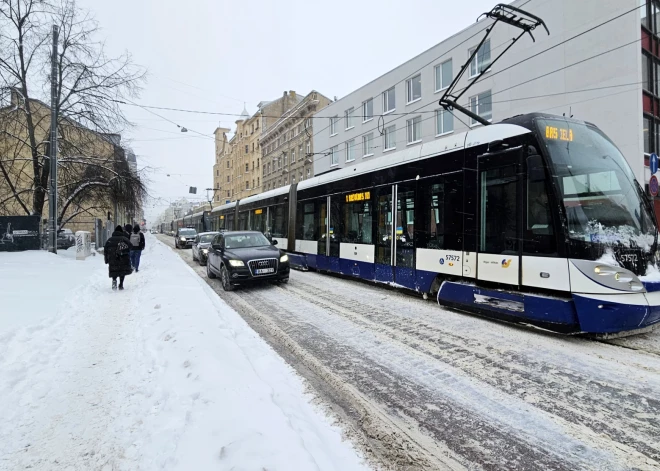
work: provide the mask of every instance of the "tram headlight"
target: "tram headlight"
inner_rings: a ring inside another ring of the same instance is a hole
[[[607,266],[596,266],[594,269],[594,273],[601,276],[614,275],[618,272],[614,268]]]
[[[642,283],[635,281],[631,281],[629,284],[631,290],[634,291],[641,291],[645,290],[644,286]]]

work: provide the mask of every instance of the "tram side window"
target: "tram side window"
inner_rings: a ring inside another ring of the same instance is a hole
[[[298,211],[296,225],[296,239],[301,240],[318,240],[325,235],[325,205],[315,201],[303,201],[298,203]],[[320,214],[322,208],[324,214]]]
[[[339,257],[340,253],[340,239],[344,233],[344,224],[342,216],[342,204],[337,197],[331,197],[329,235],[330,233],[330,256],[335,257]]]
[[[362,244],[373,244],[373,221],[371,209],[372,206],[370,201],[360,201],[352,203],[345,203],[343,207],[344,223],[344,231],[342,235],[341,242]]]
[[[552,217],[548,195],[545,173],[541,157],[537,155],[527,158],[527,186],[525,236],[523,240],[523,252],[530,254],[556,254],[556,239],[554,234]]]
[[[518,252],[518,228],[516,218],[518,196],[517,191],[517,174],[516,167],[512,165],[484,171],[481,175],[482,210],[481,219],[480,250],[485,253],[496,254],[513,254]]]
[[[227,214],[225,220],[226,218],[226,229],[227,231],[231,231],[234,230],[234,214]]]
[[[238,230],[248,230],[247,225],[248,213],[246,212],[241,212],[239,213],[238,226]]]
[[[416,248],[455,250],[462,250],[462,215],[461,211],[462,205],[462,173],[458,174],[434,178],[420,182],[420,204],[425,205],[418,214],[421,218],[417,225],[416,232]]]
[[[278,205],[270,208],[274,214],[272,225],[272,237],[281,238],[287,237],[287,213],[286,209],[284,205]]]

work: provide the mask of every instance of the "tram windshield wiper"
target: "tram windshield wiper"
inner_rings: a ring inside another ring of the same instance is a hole
[[[457,74],[439,101],[439,105],[448,111],[457,110],[475,121],[485,125],[491,124],[490,122],[472,111],[458,104],[459,99],[516,43],[523,35],[528,34],[535,41],[532,31],[542,25],[549,36],[549,31],[543,20],[539,17],[519,8],[504,4],[497,4],[491,11],[481,15],[477,20],[484,16],[495,20],[486,30],[486,34]],[[477,55],[481,53],[482,47],[488,38],[493,29],[500,21],[521,30],[519,35],[513,38],[511,43],[498,55],[485,66],[481,67],[476,76],[468,82],[468,86],[456,92],[456,86],[463,75]]]

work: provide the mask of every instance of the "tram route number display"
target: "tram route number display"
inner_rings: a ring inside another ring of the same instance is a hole
[[[370,193],[368,190],[367,192],[363,192],[350,194],[345,195],[345,200],[347,203],[352,202],[357,202],[361,201],[370,200]]]
[[[545,135],[546,139],[557,140],[571,142],[574,140],[574,135],[572,129],[563,128],[552,126],[546,126]]]

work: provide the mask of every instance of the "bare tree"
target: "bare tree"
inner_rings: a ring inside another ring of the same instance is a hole
[[[124,151],[116,136],[130,125],[117,102],[137,97],[145,78],[145,73],[134,65],[129,53],[112,59],[105,54],[103,43],[97,41],[98,25],[90,15],[79,8],[73,0],[1,0],[0,5],[0,91],[12,97],[6,107],[0,109],[0,208],[19,208],[27,214],[42,214],[46,200],[50,168],[48,154],[50,115],[48,111],[50,84],[50,59],[49,40],[52,23],[60,28],[59,54],[57,60],[58,153],[62,156],[58,163],[59,205],[62,222],[118,201],[123,205],[140,205],[146,188],[137,174],[127,164]]]

